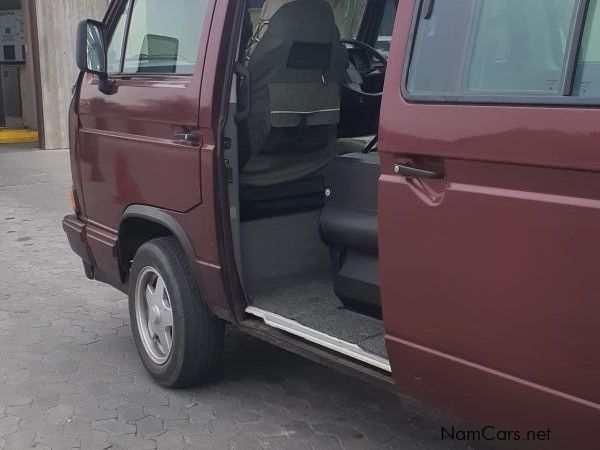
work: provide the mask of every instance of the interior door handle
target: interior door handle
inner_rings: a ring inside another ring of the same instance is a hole
[[[436,179],[443,179],[445,174],[441,173],[432,171],[418,168],[406,165],[396,164],[394,166],[394,173],[408,178],[413,178]]]
[[[250,73],[247,67],[240,62],[237,62],[234,69],[235,73],[238,77],[238,87],[237,85],[238,93],[238,110],[235,115],[235,119],[236,123],[240,123],[246,120],[250,115],[250,105],[251,101],[250,96]]]
[[[184,141],[192,143],[197,143],[201,140],[201,135],[197,132],[184,132],[182,133],[177,133],[176,132],[175,137],[177,140]]]

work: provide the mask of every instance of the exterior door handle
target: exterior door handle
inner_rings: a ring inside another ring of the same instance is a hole
[[[436,172],[424,169],[422,169],[406,165],[396,164],[394,166],[394,173],[408,178],[413,178],[436,179],[442,179],[446,176],[442,173]]]
[[[201,137],[200,133],[196,132],[184,132],[182,133],[176,133],[175,136],[177,140],[184,141],[191,143],[197,143],[200,141]]]

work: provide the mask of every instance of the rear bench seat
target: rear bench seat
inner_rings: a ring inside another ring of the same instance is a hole
[[[381,316],[381,306],[378,264],[378,181],[380,174],[380,160],[378,153],[350,153],[336,158],[327,169],[326,178],[327,193],[325,206],[322,211],[320,219],[320,231],[322,239],[331,249],[335,274],[334,279],[334,286],[336,294],[347,308],[376,316]]]

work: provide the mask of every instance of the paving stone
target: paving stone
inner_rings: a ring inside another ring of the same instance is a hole
[[[47,411],[47,418],[48,422],[56,424],[62,424],[66,423],[68,419],[72,418],[74,411],[74,407],[70,405],[57,405],[56,407],[52,408]]]
[[[6,437],[18,431],[19,429],[19,419],[15,417],[5,417],[0,419],[0,437]]]
[[[70,450],[80,448],[81,446],[80,440],[72,436],[56,435],[51,436],[47,434],[44,440],[39,440],[39,437],[36,433],[35,441],[49,446],[53,450]],[[37,449],[37,445],[35,448]]]
[[[90,433],[91,431],[91,423],[88,419],[84,419],[79,417],[75,417],[68,419],[64,425],[64,434],[67,435],[82,437]]]
[[[286,435],[286,431],[281,427],[264,423],[248,423],[239,425],[241,432],[248,436],[263,437],[281,436]]]
[[[155,441],[159,450],[168,450],[181,448],[185,445],[185,434],[179,431],[169,430],[164,433],[156,438],[155,437]]]
[[[22,406],[29,405],[33,404],[33,399],[32,397],[22,396],[15,396],[7,399],[5,404],[8,407]]]
[[[128,435],[126,436],[122,436],[108,441],[116,448],[121,448],[129,450],[153,450],[157,448],[157,443],[153,440],[149,439],[145,439],[138,436]]]
[[[164,432],[164,424],[163,420],[157,417],[147,417],[136,422],[137,431],[137,435],[150,438],[158,436]]]
[[[284,425],[285,432],[288,437],[296,439],[300,439],[304,440],[314,436],[316,434],[310,426],[306,422],[298,421],[294,421]]]
[[[129,405],[127,406],[122,406],[117,409],[118,419],[122,421],[131,422],[135,422],[142,419],[147,416],[142,407],[137,405]]]
[[[364,439],[365,437],[364,433],[359,430],[352,428],[344,426],[339,425],[335,423],[327,423],[323,424],[318,424],[313,426],[313,428],[317,433],[324,434],[329,436],[333,436],[341,440],[360,439]]]
[[[127,423],[112,419],[106,420],[99,420],[92,423],[92,428],[101,431],[103,431],[111,435],[122,436],[120,435],[135,434],[136,432],[136,427],[133,425]]]
[[[38,393],[35,397],[33,404],[34,407],[39,410],[47,410],[54,407],[58,406],[60,397],[59,393],[54,391],[46,390],[46,391]]]
[[[342,450],[343,448],[341,444],[337,438],[330,436],[321,435],[317,435],[310,438],[309,442],[314,450]],[[401,446],[396,450],[404,450]]]
[[[104,450],[108,449],[110,445],[108,439],[108,433],[96,430],[92,430],[79,437],[81,448],[81,450]]]
[[[263,444],[261,440],[256,437],[252,436],[242,435],[240,434],[229,439],[227,443],[232,450],[263,450],[267,448]],[[277,447],[280,449],[286,447]]]
[[[31,448],[34,444],[34,440],[35,432],[30,430],[20,430],[6,437],[6,441],[5,448],[8,450],[21,450]],[[0,448],[3,448],[1,444]]]
[[[216,419],[216,415],[214,407],[210,404],[202,403],[188,409],[187,412],[189,413],[191,421],[197,423],[203,424],[207,424],[211,422]]]
[[[219,450],[232,450],[232,447],[229,442],[229,438],[222,436],[185,436],[185,442],[189,447],[194,449]]]
[[[158,417],[164,420],[177,421],[182,421],[189,420],[190,416],[187,412],[171,407],[157,406],[159,407],[148,407],[144,409],[145,413],[150,416]]]
[[[209,427],[196,423],[185,421],[165,421],[165,429],[180,432],[188,436],[194,436],[207,435],[211,433]]]
[[[117,419],[117,413],[115,410],[111,410],[100,408],[93,404],[80,407],[76,407],[74,415],[93,420]]]

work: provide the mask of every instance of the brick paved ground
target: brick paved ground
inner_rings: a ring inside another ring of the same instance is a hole
[[[438,413],[406,398],[400,398],[246,336],[229,332],[228,353],[222,378],[209,385],[188,391],[169,391],[155,386],[145,373],[136,354],[129,325],[126,297],[114,290],[84,279],[80,261],[70,252],[59,223],[69,207],[65,197],[70,181],[67,151],[36,152],[18,148],[0,147],[0,449],[53,448],[112,449],[167,449],[190,448],[213,449],[461,449],[474,447],[439,442],[440,418]]]

